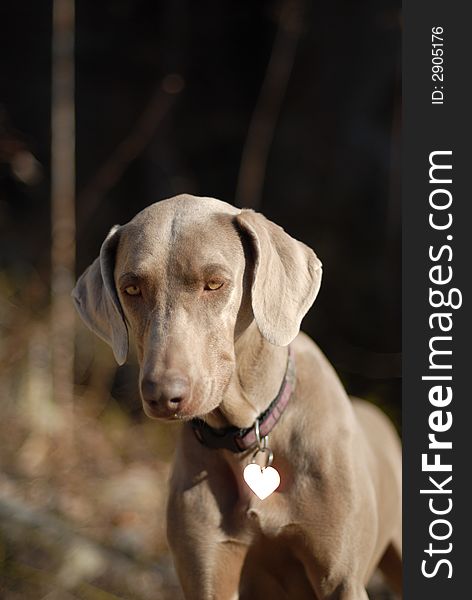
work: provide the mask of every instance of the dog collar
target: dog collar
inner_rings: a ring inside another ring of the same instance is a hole
[[[221,429],[212,428],[203,420],[196,418],[191,420],[191,426],[198,441],[209,448],[214,449],[227,449],[235,453],[241,453],[253,447],[259,443],[255,425],[258,424],[258,433],[260,438],[264,438],[272,431],[285,409],[295,387],[295,369],[293,353],[289,345],[285,375],[277,395],[264,412],[259,415],[254,424],[248,428],[240,428],[233,426]]]

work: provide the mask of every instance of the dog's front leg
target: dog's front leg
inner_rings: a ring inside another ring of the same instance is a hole
[[[361,579],[353,574],[343,576],[341,573],[335,576],[329,574],[329,569],[325,569],[318,561],[305,562],[305,570],[308,578],[312,586],[316,593],[317,600],[369,600],[364,584]]]
[[[324,572],[318,561],[317,564],[309,565],[305,564],[306,573],[316,593],[316,597],[320,600],[369,600],[365,587],[361,579],[354,575],[350,575],[333,577]]]
[[[168,502],[167,519],[167,537],[172,552],[177,573],[186,600],[237,600],[242,567],[248,548],[238,541],[228,538],[221,529],[221,517],[209,490],[204,483],[182,493],[172,491]]]
[[[305,571],[318,600],[369,600],[365,587],[366,573],[368,566],[365,558],[372,556],[371,539],[375,533],[367,526],[359,530],[356,526],[356,521],[349,517],[353,514],[348,511],[343,515],[342,509],[345,505],[338,499],[338,507],[327,509],[320,500],[317,504],[319,521],[314,520],[305,524],[303,529],[309,534],[304,539],[302,550],[298,547],[298,554],[304,566]],[[359,552],[360,547],[363,551]]]
[[[335,590],[328,594],[325,594],[321,592],[318,592],[316,597],[320,600],[369,600],[367,593],[364,586],[353,586],[342,584],[339,585],[341,586],[337,586]]]
[[[324,600],[369,600],[365,587],[361,583],[360,585],[347,583],[342,583],[335,591],[330,594],[326,596],[320,596]]]

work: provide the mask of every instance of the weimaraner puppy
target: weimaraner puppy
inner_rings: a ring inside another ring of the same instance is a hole
[[[367,600],[366,585],[378,565],[398,593],[401,587],[401,453],[399,439],[387,418],[371,404],[349,399],[333,368],[312,340],[299,331],[300,323],[316,297],[321,281],[321,264],[313,251],[258,213],[234,207],[219,200],[182,195],[150,205],[126,225],[113,227],[101,248],[100,255],[81,276],[72,295],[83,321],[111,346],[120,366],[126,360],[130,334],[135,340],[140,368],[140,390],[145,413],[152,418],[183,421],[170,487],[168,503],[168,539],[185,597],[192,600],[320,599]],[[264,496],[261,486],[277,487],[276,469],[281,482],[272,494],[262,500],[251,489]],[[252,462],[252,479],[244,470]]]

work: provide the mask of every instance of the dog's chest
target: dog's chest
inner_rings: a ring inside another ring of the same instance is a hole
[[[262,501],[243,483],[231,509],[226,515],[222,514],[223,527],[229,535],[233,535],[248,542],[262,536],[268,539],[276,539],[290,522],[290,512],[286,497],[276,492]]]

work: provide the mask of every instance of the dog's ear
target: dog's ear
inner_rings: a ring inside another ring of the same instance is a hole
[[[252,308],[255,320],[263,337],[273,344],[281,346],[288,345],[298,334],[302,319],[314,301],[320,287],[322,270],[320,261],[310,248],[289,236],[282,228],[267,220],[264,216],[249,209],[243,209],[236,218],[236,222],[244,237],[248,239],[253,255],[254,267],[251,291]]]
[[[114,226],[109,233],[101,248],[99,257],[93,262],[81,276],[72,292],[72,296],[76,307],[82,319],[89,328],[112,347],[117,364],[122,365],[126,361],[129,343],[128,332],[122,308],[118,296],[114,280],[114,271],[116,250],[119,239],[120,226]]]

